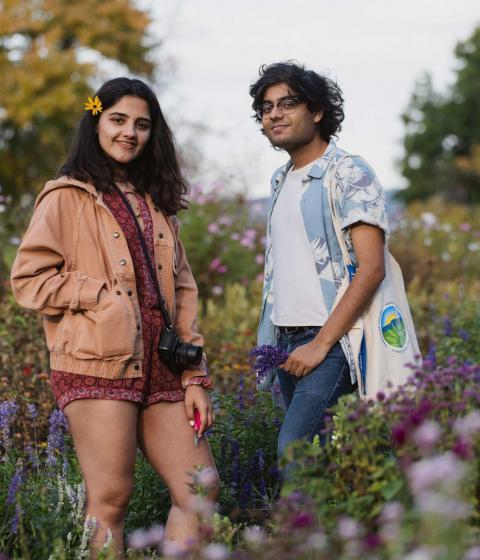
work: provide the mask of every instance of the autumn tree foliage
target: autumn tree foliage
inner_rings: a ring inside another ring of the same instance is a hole
[[[87,95],[91,95],[98,82],[114,76],[99,71],[106,67],[119,69],[111,63],[121,65],[123,72],[151,78],[154,66],[149,57],[154,45],[148,34],[149,16],[130,0],[84,0],[78,3],[67,0],[0,0],[0,183],[1,195],[15,202],[23,194],[37,192],[46,180],[55,173],[64,158],[75,123],[81,115]]]

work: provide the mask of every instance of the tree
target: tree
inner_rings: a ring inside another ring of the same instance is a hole
[[[468,203],[480,202],[480,27],[478,27],[469,39],[456,45],[455,53],[459,66],[455,73],[455,81],[446,93],[442,94],[435,92],[429,74],[418,81],[406,112],[401,116],[407,129],[404,139],[405,155],[401,163],[401,169],[409,184],[407,189],[398,194],[406,201],[425,199],[433,195],[441,195],[445,200]]]
[[[0,73],[2,80],[0,91],[0,187],[2,196],[6,196],[14,203],[25,193],[34,193],[42,187],[46,179],[51,178],[63,161],[75,123],[83,112],[83,103],[92,92],[94,81],[98,81],[101,64],[115,62],[125,66],[124,74],[129,72],[149,77],[155,68],[148,58],[154,44],[148,44],[147,28],[150,22],[148,15],[134,6],[132,0],[84,0],[78,3],[67,0],[0,0]]]

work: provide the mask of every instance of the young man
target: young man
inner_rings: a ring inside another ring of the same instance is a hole
[[[325,180],[327,169],[348,153],[336,146],[332,138],[340,129],[344,117],[342,91],[332,80],[290,62],[261,67],[259,79],[249,88],[257,120],[263,132],[274,148],[286,151],[291,159],[273,175],[271,204],[268,216],[264,287],[258,343],[280,346],[290,354],[288,360],[264,382],[261,388],[268,389],[277,374],[286,407],[286,417],[279,436],[278,451],[280,457],[292,441],[321,434],[326,410],[334,405],[342,395],[353,391],[356,380],[352,352],[345,334],[365,309],[384,276],[384,239],[388,232],[384,193],[371,168],[358,156],[351,155],[341,161],[336,174],[335,202],[341,217],[341,224],[353,262],[357,267],[356,274],[338,305],[332,309],[338,288],[346,272],[333,226]]]

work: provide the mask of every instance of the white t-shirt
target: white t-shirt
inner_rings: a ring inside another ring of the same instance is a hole
[[[276,326],[322,326],[327,320],[328,312],[324,301],[312,252],[305,228],[301,210],[301,198],[307,183],[302,183],[302,178],[306,176],[313,162],[297,170],[290,169],[286,177],[285,182],[275,204],[271,219],[272,245],[274,260],[273,273],[274,301],[271,319]]]

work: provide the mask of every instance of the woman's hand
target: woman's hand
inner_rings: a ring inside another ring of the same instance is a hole
[[[194,412],[196,408],[200,415],[201,424],[197,434],[199,438],[202,436],[205,431],[213,425],[214,417],[212,403],[208,391],[200,385],[191,384],[186,388],[185,403],[186,412],[189,422],[192,427],[194,426]]]

